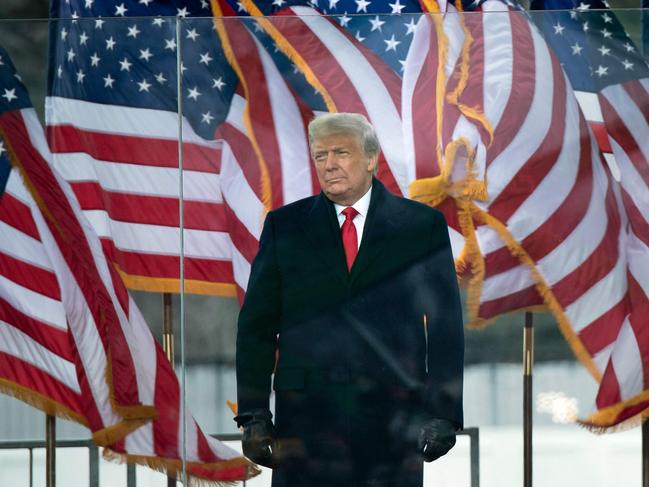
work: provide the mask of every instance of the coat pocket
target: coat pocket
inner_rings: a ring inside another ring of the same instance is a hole
[[[305,388],[306,378],[306,370],[301,368],[287,368],[283,369],[279,369],[275,374],[273,382],[273,388],[275,391],[292,390],[302,390]]]

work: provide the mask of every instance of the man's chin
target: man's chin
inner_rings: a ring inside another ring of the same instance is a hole
[[[340,185],[334,184],[332,185],[328,185],[325,189],[325,194],[331,198],[331,199],[338,198],[344,198],[344,197],[346,193],[346,188],[341,187]]]

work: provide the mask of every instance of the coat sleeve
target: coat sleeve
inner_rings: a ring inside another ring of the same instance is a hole
[[[464,337],[461,304],[454,263],[446,221],[440,212],[436,212],[434,223],[431,251],[429,262],[427,290],[428,298],[424,307],[426,316],[427,330],[427,369],[425,377],[423,396],[424,407],[427,415],[452,421],[459,430],[463,424],[463,398]]]
[[[269,409],[269,401],[271,376],[274,367],[277,344],[277,337],[281,315],[281,278],[277,264],[276,247],[272,212],[266,218],[260,239],[259,250],[252,264],[251,271],[243,306],[239,314],[236,348],[236,364],[238,407],[240,413],[260,408]]]

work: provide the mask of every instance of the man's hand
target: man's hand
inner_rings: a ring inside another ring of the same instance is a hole
[[[455,427],[450,421],[443,419],[432,419],[424,423],[420,431],[418,441],[418,448],[423,457],[425,462],[431,462],[446,454],[455,444],[456,440]]]
[[[238,425],[243,428],[242,446],[244,455],[257,464],[270,468],[274,467],[274,456],[276,448],[275,431],[270,411],[263,409],[258,409],[243,413],[234,418]]]

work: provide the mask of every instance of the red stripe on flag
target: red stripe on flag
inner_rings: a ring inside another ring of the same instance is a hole
[[[37,293],[56,300],[61,300],[59,284],[55,274],[48,270],[35,266],[35,265],[13,257],[0,251],[0,275],[1,275],[26,288]]]
[[[0,376],[4,379],[12,382],[22,387],[30,389],[66,407],[81,416],[85,416],[85,412],[81,403],[81,398],[76,392],[47,373],[31,364],[12,355],[0,351]]]
[[[158,167],[179,168],[178,150],[179,141],[171,139],[153,138],[87,131],[70,125],[52,125],[47,127],[47,138],[53,153],[85,153],[98,160]],[[213,173],[218,173],[220,169],[220,150],[192,143],[186,142],[183,145],[183,169]]]
[[[580,339],[590,354],[594,356],[611,344],[614,343],[618,336],[622,324],[629,311],[628,297],[625,295],[619,302],[580,331],[578,335]]]
[[[411,112],[413,120],[412,124],[414,140],[416,175],[417,179],[432,177],[440,174],[436,147],[442,143],[438,138],[435,113],[437,112],[436,99],[431,88],[437,85],[437,65],[439,61],[438,43],[436,37],[435,28],[431,24],[429,51],[422,66],[413,91]],[[432,24],[432,20],[426,18],[426,21]]]
[[[112,220],[133,223],[179,227],[179,198],[151,196],[114,192],[103,189],[98,182],[72,182],[71,185],[83,210],[106,210],[110,216]],[[185,229],[191,229],[211,231],[226,231],[225,212],[222,204],[194,201],[183,199],[184,215],[183,225]]]
[[[629,295],[633,308],[633,311],[642,311],[638,314],[645,320],[649,315],[649,301],[645,290],[629,271],[628,273]],[[644,310],[647,312],[643,314]],[[647,341],[648,345],[649,341]]]
[[[203,432],[194,420],[197,434],[197,449],[199,458],[204,462],[208,462],[207,463],[215,461],[217,458],[211,449],[205,436]]]
[[[70,347],[70,338],[67,331],[37,320],[23,313],[14,307],[7,301],[0,297],[0,321],[4,321],[27,335],[46,349],[55,354],[68,361],[73,361],[74,357],[71,352]]]
[[[250,264],[258,252],[259,243],[257,240],[248,230],[236,216],[231,208],[227,204],[223,206],[228,216],[228,231],[234,245]]]
[[[604,123],[602,122],[589,121],[588,123],[594,135],[598,145],[600,151],[604,153],[612,153],[612,149],[609,138],[607,129]]]
[[[520,291],[511,293],[503,297],[481,303],[479,309],[479,316],[485,319],[489,319],[504,313],[531,306],[543,304],[543,300],[534,285]]]
[[[179,458],[178,444],[179,422],[180,418],[179,411],[179,385],[169,363],[160,347],[156,345],[156,369],[155,394],[154,403],[159,415],[153,424],[154,447],[157,456],[175,458]]]
[[[118,249],[110,239],[104,238],[100,240],[110,261],[116,263],[126,274],[137,276],[145,276],[153,278],[165,278],[180,279],[180,257],[171,255],[146,254],[141,252],[134,252]],[[185,279],[221,283],[229,283],[233,282],[232,266],[230,260],[215,260],[185,257],[184,261],[185,269]]]
[[[0,220],[6,223],[10,226],[31,237],[40,242],[40,236],[37,228],[32,216],[31,209],[26,205],[6,191],[2,196],[0,207]]]
[[[641,211],[637,207],[628,192],[622,187],[620,192],[626,213],[627,213],[630,225],[634,234],[649,247],[649,224],[646,219],[649,215],[643,215]]]
[[[621,393],[618,381],[614,369],[612,361],[609,360],[598,390],[595,402],[598,410],[614,404],[621,402]],[[618,422],[617,419],[611,423],[614,424]]]

